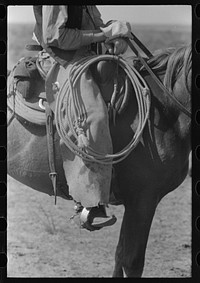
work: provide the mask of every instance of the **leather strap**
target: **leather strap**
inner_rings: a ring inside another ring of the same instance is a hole
[[[175,102],[180,110],[189,117],[191,117],[191,112],[186,109],[172,94],[169,90],[165,87],[160,79],[153,71],[142,57],[140,54],[139,50],[137,46],[137,44],[133,45],[128,38],[125,38],[129,46],[139,59],[149,73],[161,89],[166,93],[167,93],[170,98]]]
[[[50,107],[48,103],[47,102],[45,106],[46,120],[46,124],[47,142],[48,151],[49,165],[50,171],[49,176],[52,182],[54,192],[55,200],[55,205],[56,205],[57,179],[57,175],[55,167],[55,158],[54,149],[53,130],[53,112]]]
[[[137,35],[135,35],[131,32],[132,37],[133,35],[133,40],[141,49],[147,56],[149,59],[153,57],[153,54],[148,50],[146,46],[144,46],[144,44],[135,36]]]

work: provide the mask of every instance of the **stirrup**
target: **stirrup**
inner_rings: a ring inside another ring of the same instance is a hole
[[[83,208],[82,213],[81,211],[80,217],[81,227],[91,231],[98,230],[104,227],[111,226],[116,222],[117,218],[116,219],[115,215],[109,216],[105,216],[105,221],[102,221],[96,224],[92,224],[89,218],[90,216],[90,210]]]

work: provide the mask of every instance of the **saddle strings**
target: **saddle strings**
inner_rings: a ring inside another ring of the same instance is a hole
[[[119,162],[126,158],[139,142],[145,125],[149,116],[150,106],[150,91],[145,81],[134,67],[122,58],[118,56],[105,54],[106,55],[96,55],[83,58],[73,64],[68,74],[67,80],[65,82],[59,92],[56,100],[55,115],[55,122],[58,133],[60,137],[71,151],[86,161],[95,162],[103,164],[114,164]],[[103,154],[93,150],[90,146],[84,131],[84,125],[81,125],[87,120],[85,109],[79,98],[79,94],[76,85],[84,71],[88,69],[88,66],[102,60],[115,60],[122,67],[131,81],[138,105],[138,125],[137,129],[128,145],[119,152],[111,154]],[[77,143],[80,137],[83,139],[81,144]],[[72,117],[74,117],[74,122],[72,121]]]

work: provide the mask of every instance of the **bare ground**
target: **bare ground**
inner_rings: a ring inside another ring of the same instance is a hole
[[[8,222],[7,237],[7,252],[8,256],[7,273],[7,277],[111,277],[114,264],[114,254],[118,239],[123,212],[123,206],[114,207],[110,206],[118,219],[117,223],[113,226],[97,232],[90,232],[81,230],[72,222],[69,219],[73,212],[73,202],[57,199],[57,204],[55,207],[53,198],[33,190],[8,177],[8,189],[7,218]],[[191,277],[191,178],[187,177],[183,184],[173,192],[168,195],[162,200],[157,209],[153,222],[147,247],[145,267],[143,277]]]

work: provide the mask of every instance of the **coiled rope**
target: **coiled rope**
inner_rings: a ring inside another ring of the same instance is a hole
[[[94,55],[81,59],[73,64],[70,68],[67,79],[60,90],[60,91],[56,100],[55,115],[55,122],[58,133],[68,148],[75,154],[79,156],[86,161],[95,162],[103,164],[112,164],[117,163],[125,159],[136,146],[140,140],[143,130],[149,116],[150,106],[150,91],[145,81],[138,72],[137,70],[121,57],[114,55]],[[119,152],[112,154],[103,154],[93,150],[90,146],[87,138],[81,125],[82,122],[86,122],[86,116],[83,103],[81,103],[76,85],[84,71],[86,71],[90,65],[102,60],[110,60],[117,61],[124,70],[131,82],[135,93],[138,105],[138,125],[137,129],[128,145]],[[66,130],[66,122],[69,129],[68,133]],[[72,117],[76,118],[73,123]]]

